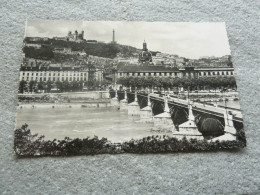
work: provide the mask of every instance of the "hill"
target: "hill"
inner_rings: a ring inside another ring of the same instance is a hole
[[[89,55],[113,59],[114,58],[119,54],[123,57],[132,57],[136,56],[139,52],[140,50],[134,47],[124,45],[107,43],[103,43],[99,42],[89,43],[85,41],[83,42],[73,42],[60,40],[50,39],[46,40],[40,39],[36,39],[36,40],[29,37],[26,37],[24,41],[26,46],[26,44],[39,44],[43,47],[37,48],[29,47],[25,46],[23,51],[24,51],[26,57],[28,57],[40,59],[47,59],[51,60],[55,58],[53,52],[55,48],[71,48],[72,51],[81,51],[83,50]]]

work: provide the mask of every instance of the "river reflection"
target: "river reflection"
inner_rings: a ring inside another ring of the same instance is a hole
[[[138,139],[153,135],[164,135],[168,133],[159,133],[150,131],[153,126],[152,124],[139,123],[140,117],[131,117],[127,115],[127,112],[119,111],[112,108],[66,108],[60,109],[54,108],[56,109],[22,109],[17,111],[17,122],[16,128],[20,127],[24,124],[27,123],[33,134],[37,133],[45,136],[45,140],[60,139],[64,139],[64,137],[77,138],[86,138],[87,136],[92,137],[96,134],[99,138],[104,137],[113,142],[118,142],[127,141],[133,138]],[[167,134],[171,136],[171,133]]]

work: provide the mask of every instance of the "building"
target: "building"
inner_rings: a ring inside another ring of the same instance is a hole
[[[45,81],[43,82],[50,81],[54,82],[59,81],[69,81],[67,82],[76,81],[84,81],[95,80],[101,82],[103,81],[103,69],[94,68],[90,66],[87,66],[87,64],[82,64],[83,62],[80,63],[75,65],[69,64],[56,64],[58,63],[53,64],[49,62],[44,62],[32,59],[29,59],[27,62],[22,64],[20,68],[20,76],[19,80],[22,81],[22,80],[30,82],[31,81],[36,81],[38,82]]]
[[[80,42],[84,40],[84,31],[83,31],[80,33],[78,33],[77,29],[73,34],[70,30],[68,33],[67,37],[67,41],[71,41]]]
[[[25,41],[24,46],[25,47],[33,47],[38,49],[42,47],[42,45],[37,43],[26,43]]]
[[[148,51],[147,46],[147,44],[144,40],[143,44],[143,48],[141,52],[139,54],[139,58],[138,62],[141,64],[146,65],[148,65],[152,63],[152,53]]]
[[[68,36],[62,37],[54,37],[53,39],[57,40],[68,41],[77,42],[81,42],[85,40],[84,37],[84,31],[81,31],[81,33],[77,33],[79,32],[76,30],[75,31],[73,34],[70,30],[67,35]]]
[[[120,68],[117,73],[117,78],[124,77],[131,77],[129,76],[136,77],[146,77],[150,76],[155,77],[155,76],[162,77],[181,77],[181,73],[178,68],[173,68],[161,66],[124,66]]]
[[[66,54],[77,55],[82,56],[86,56],[87,54],[84,50],[80,51],[72,51],[71,48],[67,48],[63,47],[65,48],[54,48],[53,52],[55,53]]]
[[[172,67],[156,66],[125,66],[120,68],[117,72],[117,78],[124,77],[147,77],[151,76],[164,77],[174,77],[172,78],[179,77],[179,78],[186,77],[191,77],[189,78],[198,77],[205,77],[226,76],[233,76],[234,74],[234,68],[230,67],[201,67],[187,66],[183,68]]]

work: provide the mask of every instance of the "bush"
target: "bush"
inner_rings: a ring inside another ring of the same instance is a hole
[[[66,137],[62,140],[45,141],[44,136],[32,135],[26,123],[20,128],[15,130],[14,147],[14,151],[16,155],[21,157],[36,156],[60,156],[83,155],[105,154],[106,153],[112,154],[123,153],[157,153],[180,152],[216,151],[219,150],[234,149],[246,147],[246,142],[243,130],[238,132],[238,138],[236,141],[208,142],[205,140],[197,140],[195,139],[187,140],[185,136],[182,140],[178,140],[175,138],[167,136],[149,136],[142,139],[136,140],[133,139],[129,141],[121,143],[112,143],[105,138],[99,139],[96,135],[92,138],[78,139],[80,138],[72,139]]]

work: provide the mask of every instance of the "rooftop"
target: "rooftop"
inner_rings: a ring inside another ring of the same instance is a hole
[[[179,69],[175,67],[171,68],[170,67],[158,66],[123,66],[119,68],[118,72],[133,72],[131,73],[136,72],[179,72]]]

